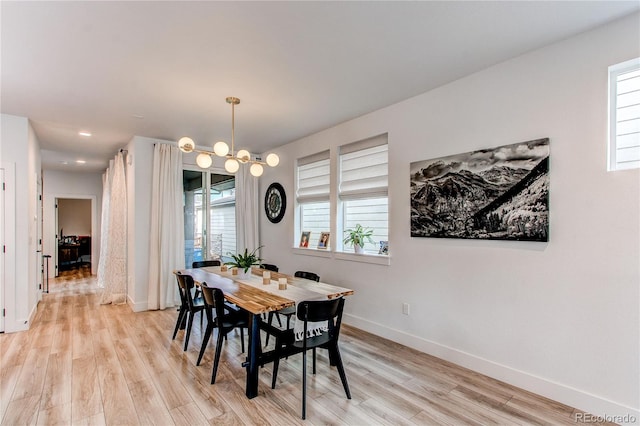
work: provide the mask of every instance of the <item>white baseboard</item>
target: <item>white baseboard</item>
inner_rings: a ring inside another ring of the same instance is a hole
[[[127,304],[129,305],[133,312],[138,312],[147,311],[148,309],[148,304],[145,300],[145,302],[139,302],[137,303],[132,300],[130,296],[127,296]]]
[[[586,412],[619,423],[640,425],[640,409],[627,406],[554,381],[536,376],[450,347],[379,324],[363,318],[344,313],[344,322],[349,325],[431,355],[483,374]]]

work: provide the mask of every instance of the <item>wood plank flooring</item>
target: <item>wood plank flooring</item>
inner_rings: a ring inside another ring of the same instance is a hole
[[[194,366],[201,343],[200,321],[196,319],[188,350],[182,351],[184,332],[180,331],[175,341],[170,339],[178,315],[175,309],[135,313],[127,306],[100,305],[96,279],[84,271],[50,281],[50,293],[44,295],[31,329],[25,332],[0,335],[0,417],[2,425],[58,424],[119,425],[198,425],[202,424],[275,425],[319,424],[340,425],[525,425],[574,424],[577,410],[345,325],[341,337],[341,349],[353,399],[346,400],[336,368],[329,368],[325,351],[318,352],[318,374],[308,380],[307,421],[301,421],[301,356],[295,356],[281,362],[276,390],[270,388],[272,367],[268,365],[260,371],[259,396],[249,401],[244,395],[245,375],[238,333],[231,333],[223,349],[216,385],[210,385],[214,343],[210,345],[201,366]]]

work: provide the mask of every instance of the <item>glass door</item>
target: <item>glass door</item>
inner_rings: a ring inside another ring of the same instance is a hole
[[[235,252],[236,240],[235,207],[235,180],[233,176],[219,174],[200,171],[184,170],[183,175],[184,222],[185,230],[185,266],[190,267],[194,261],[221,259],[230,252]]]

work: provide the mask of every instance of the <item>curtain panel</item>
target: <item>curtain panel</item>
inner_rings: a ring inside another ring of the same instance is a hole
[[[102,236],[107,237],[102,240],[101,256],[98,268],[98,282],[105,287],[100,300],[100,304],[126,304],[127,289],[127,192],[123,153],[119,152],[115,158],[112,166],[108,171],[104,180],[107,185],[108,200],[107,217],[103,215]]]
[[[152,179],[152,201],[150,225],[149,268],[148,299],[148,309],[153,310],[164,309],[178,304],[177,282],[172,271],[185,268],[184,237],[183,188],[182,171],[182,154],[178,147],[157,143],[154,149]]]

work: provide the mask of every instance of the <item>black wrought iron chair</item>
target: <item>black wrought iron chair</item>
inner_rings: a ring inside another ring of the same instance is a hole
[[[200,312],[201,316],[201,325],[202,323],[202,313],[204,310],[204,300],[200,297],[194,297],[192,291],[195,287],[194,281],[192,276],[175,271],[175,274],[177,279],[179,292],[181,300],[178,317],[172,339],[176,337],[178,330],[186,324],[185,341],[183,351],[187,350],[190,335],[193,322],[194,315]]]
[[[299,341],[295,339],[293,330],[281,330],[269,324],[263,324],[262,329],[276,336],[276,346],[274,350],[274,363],[272,379],[272,388],[275,388],[280,359],[302,352],[303,356],[302,365],[302,419],[306,419],[306,372],[307,368],[306,357],[307,350],[311,349],[313,353],[313,374],[316,375],[316,348],[328,349],[330,364],[336,366],[347,398],[351,400],[351,396],[338,345],[341,322],[345,299],[341,298],[318,301],[304,301],[299,303],[297,309],[297,320],[303,322],[303,334]],[[327,330],[318,335],[309,336],[308,322],[322,322],[327,321]]]

